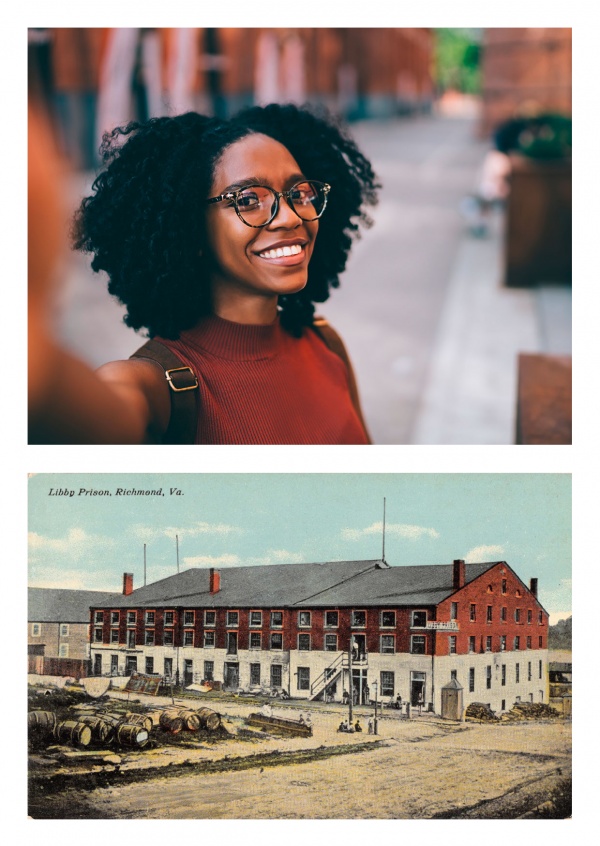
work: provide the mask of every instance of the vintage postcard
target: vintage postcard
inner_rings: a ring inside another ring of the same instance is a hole
[[[571,476],[565,474],[117,474],[33,474],[29,480],[28,688],[29,814],[34,819],[447,819],[566,818],[571,812]]]

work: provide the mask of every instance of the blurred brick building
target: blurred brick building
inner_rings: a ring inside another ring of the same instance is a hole
[[[481,137],[488,137],[500,123],[518,115],[529,115],[540,112],[554,112],[570,117],[572,108],[572,71],[571,67],[572,31],[568,28],[490,28],[484,30],[482,48],[482,106],[480,133]]]

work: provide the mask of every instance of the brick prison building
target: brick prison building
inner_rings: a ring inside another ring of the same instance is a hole
[[[229,689],[255,690],[282,689],[294,698],[342,700],[346,691],[361,705],[377,698],[385,703],[400,697],[440,713],[443,687],[453,680],[462,687],[465,707],[472,701],[488,703],[495,710],[509,709],[515,701],[546,701],[548,615],[537,599],[537,578],[527,587],[506,562],[468,563],[458,559],[449,565],[391,566],[382,560],[369,560],[228,568],[222,571],[194,568],[133,591],[133,576],[125,574],[123,594],[90,608],[92,669],[95,674],[157,673],[185,686],[207,680]]]

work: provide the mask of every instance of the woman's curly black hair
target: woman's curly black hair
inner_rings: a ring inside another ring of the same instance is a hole
[[[124,323],[135,329],[147,328],[149,336],[176,337],[213,310],[206,261],[198,252],[206,248],[205,220],[206,204],[216,163],[226,148],[250,133],[262,133],[282,143],[296,160],[305,175],[332,185],[327,209],[321,220],[304,290],[278,299],[283,327],[298,337],[314,317],[314,303],[327,301],[331,287],[337,287],[359,224],[371,225],[364,207],[376,204],[377,183],[371,165],[337,121],[328,112],[275,104],[264,107],[251,107],[227,121],[190,112],[176,117],[163,117],[119,127],[104,136],[101,151],[105,168],[92,184],[93,194],[83,200],[74,218],[73,248],[93,253],[92,269],[108,273],[108,290],[127,307]]]

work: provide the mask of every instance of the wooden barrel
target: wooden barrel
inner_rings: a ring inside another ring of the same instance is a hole
[[[198,731],[200,727],[201,723],[200,718],[195,711],[191,710],[181,709],[178,715],[183,719],[185,728],[190,731]]]
[[[221,715],[207,708],[202,708],[195,711],[200,720],[200,727],[212,731],[216,731],[221,725]]]
[[[173,733],[178,733],[184,728],[184,722],[181,716],[179,716],[179,709],[169,709],[162,712],[159,719],[159,723],[162,728]]]
[[[80,722],[84,723],[90,727],[92,731],[92,738],[97,741],[104,742],[109,741],[114,732],[114,726],[112,725],[100,716],[94,715],[84,715],[79,718]]]
[[[57,721],[56,716],[53,712],[43,711],[31,711],[28,715],[28,728],[48,732],[54,731]]]
[[[130,725],[137,725],[142,726],[149,732],[152,730],[153,724],[152,718],[146,714],[137,714],[129,712],[124,715],[123,722],[124,722]]]
[[[147,743],[149,736],[148,731],[142,726],[123,723],[117,727],[115,737],[118,744],[122,746],[133,747],[142,747]]]
[[[83,722],[74,720],[67,720],[57,724],[54,731],[55,738],[58,742],[67,743],[74,746],[87,747],[92,739],[92,730],[89,725]]]

